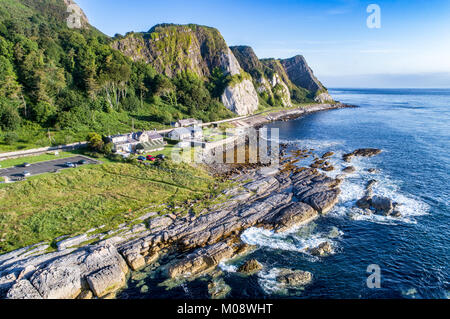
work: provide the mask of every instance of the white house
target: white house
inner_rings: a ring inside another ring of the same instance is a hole
[[[175,129],[170,132],[169,131],[168,137],[173,140],[175,140],[182,141],[187,139],[191,139],[192,134],[190,129],[184,127],[180,127]]]
[[[113,143],[115,151],[121,153],[132,153],[137,151],[137,149],[142,150],[149,151],[163,149],[164,147],[164,141],[162,136],[155,131],[144,131],[140,132],[136,132],[128,134],[110,136],[109,141]]]

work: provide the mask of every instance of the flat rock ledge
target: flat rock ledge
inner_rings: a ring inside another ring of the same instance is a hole
[[[239,194],[226,202],[210,208],[209,211],[195,218],[190,217],[178,218],[163,216],[151,216],[147,224],[147,228],[139,226],[141,232],[133,233],[134,238],[125,240],[120,236],[107,239],[78,249],[59,251],[54,253],[32,256],[25,259],[14,259],[14,253],[0,260],[0,297],[13,299],[28,298],[58,299],[87,298],[114,298],[114,293],[126,285],[127,275],[131,270],[137,270],[156,261],[162,253],[167,251],[178,256],[176,260],[165,266],[168,278],[178,278],[198,276],[217,267],[220,262],[248,252],[252,247],[240,242],[240,234],[246,229],[252,227],[262,227],[278,232],[283,232],[310,221],[331,210],[338,200],[340,180],[327,177],[316,169],[308,168],[288,176],[281,172],[268,176],[253,172],[253,181],[244,185],[237,190],[229,190],[230,194]],[[306,274],[290,273],[279,279],[289,285],[305,284],[311,279]]]

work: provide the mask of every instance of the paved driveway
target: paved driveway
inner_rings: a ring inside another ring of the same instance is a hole
[[[0,170],[0,176],[8,177],[12,180],[21,179],[23,171],[28,171],[32,176],[51,172],[55,172],[62,169],[70,169],[63,166],[67,162],[77,163],[82,160],[86,160],[86,164],[98,164],[101,162],[81,155],[77,156],[48,161],[31,164],[29,167],[23,167],[19,166],[1,169]]]

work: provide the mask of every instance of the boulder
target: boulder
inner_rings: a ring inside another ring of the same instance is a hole
[[[127,264],[123,258],[118,252],[114,245],[106,244],[108,245],[101,245],[93,246],[88,248],[87,255],[83,261],[83,277],[90,275],[99,271],[105,268],[109,268],[117,266],[120,271],[125,276],[129,271]]]
[[[311,283],[313,277],[311,273],[307,271],[297,270],[286,269],[282,269],[279,273],[276,278],[276,281],[289,287],[294,287],[303,286],[308,284]]]
[[[314,248],[309,249],[309,252],[314,256],[318,256],[322,257],[325,256],[330,255],[333,251],[331,244],[328,242],[323,242],[318,246]]]
[[[371,202],[372,198],[369,196],[365,196],[358,200],[357,199],[356,205],[358,208],[365,209],[369,209],[371,206]]]
[[[56,259],[37,271],[31,276],[30,281],[44,299],[72,299],[77,297],[85,286],[87,277],[100,272],[104,269],[114,267],[118,269],[121,274],[120,278],[124,278],[129,269],[124,260],[113,245],[109,244],[89,246],[76,252]]]
[[[223,242],[220,242],[197,250],[190,254],[180,261],[169,267],[168,272],[170,278],[174,278],[189,275],[195,275],[211,269],[218,265],[222,260],[232,257],[235,251],[235,249]]]
[[[34,273],[30,280],[33,285],[44,299],[75,299],[80,293],[82,288],[81,273],[81,260],[78,254],[70,255],[59,259]]]
[[[340,189],[334,189],[317,193],[316,193],[302,200],[313,208],[322,214],[326,213],[332,209],[338,201],[338,197],[340,193]]]
[[[97,297],[102,297],[114,292],[123,286],[124,286],[126,281],[125,274],[122,270],[119,265],[114,264],[101,269],[91,275],[87,276],[87,281],[91,290],[92,290]]]
[[[379,196],[373,196],[371,202],[371,206],[379,212],[381,212],[387,215],[388,215],[393,212],[394,205],[393,201],[390,199],[385,197]]]
[[[255,259],[251,259],[247,261],[242,265],[238,268],[238,272],[241,273],[249,275],[253,274],[262,270],[263,266]]]
[[[150,288],[146,285],[143,285],[140,290],[141,294],[148,293],[149,289]]]
[[[145,259],[141,254],[137,253],[133,253],[125,256],[127,263],[132,270],[134,271],[138,270],[146,265]]]
[[[9,289],[9,290],[6,296],[6,299],[42,299],[42,297],[33,285],[27,280],[21,280],[17,282]]]
[[[335,238],[339,237],[341,233],[337,227],[333,226],[331,230],[329,232],[327,236],[329,238]]]
[[[227,294],[231,291],[231,287],[225,283],[225,281],[221,278],[219,279],[215,279],[208,284],[208,292],[212,299],[220,299],[225,298]]]
[[[271,223],[277,232],[283,232],[288,230],[293,227],[306,223],[318,217],[318,213],[310,206],[302,202],[293,202],[276,214],[272,220]]]
[[[371,157],[379,154],[383,151],[382,150],[373,148],[364,148],[362,149],[358,149],[350,153],[344,154],[343,156],[343,160],[349,163],[354,156]]]
[[[355,167],[351,166],[349,166],[345,168],[341,171],[348,174],[350,174],[356,171]]]
[[[323,159],[328,158],[334,155],[334,152],[330,152],[332,151],[328,152],[327,152],[324,154],[322,156]]]

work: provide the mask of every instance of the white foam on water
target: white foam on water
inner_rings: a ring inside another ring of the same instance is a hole
[[[281,141],[296,145],[301,148],[310,148],[315,149],[316,156],[320,156],[322,151],[332,151],[336,154],[327,159],[336,169],[331,172],[322,172],[333,179],[342,174],[342,170],[346,167],[351,166],[355,167],[355,172],[346,175],[344,180],[340,187],[341,191],[339,198],[339,202],[331,213],[337,216],[349,216],[355,220],[361,220],[384,224],[413,223],[417,223],[414,217],[428,214],[431,207],[413,195],[403,193],[400,188],[401,180],[394,180],[381,170],[377,168],[377,163],[380,159],[376,157],[353,157],[350,163],[344,161],[342,158],[346,152],[336,147],[344,145],[343,142],[336,140],[329,140],[299,139],[289,141]],[[368,181],[373,179],[378,181],[373,187],[373,195],[378,196],[387,197],[399,204],[396,209],[401,213],[401,217],[394,217],[375,214],[368,215],[357,213],[358,209],[355,206],[356,201],[365,195],[365,191]],[[297,165],[302,166],[308,166],[313,160],[311,157],[300,161]],[[367,172],[369,168],[373,168],[377,169],[376,174]]]
[[[258,273],[258,282],[260,286],[267,294],[271,295],[275,294],[282,295],[286,295],[288,294],[288,290],[280,283],[276,280],[277,277],[280,272],[281,269],[277,268],[273,268],[268,270],[263,270]]]
[[[406,298],[412,298],[414,299],[418,297],[418,293],[416,288],[412,287],[411,288],[403,289],[401,290],[401,294]]]
[[[218,265],[221,270],[227,272],[236,272],[237,270],[237,266],[230,264],[226,261],[223,261],[218,264],[220,265]]]
[[[383,224],[397,224],[398,222],[411,223],[416,223],[414,217],[428,214],[430,208],[427,204],[410,194],[405,194],[400,190],[401,181],[394,180],[377,168],[377,173],[368,173],[367,168],[376,168],[373,162],[373,158],[354,158],[351,163],[341,163],[342,167],[349,166],[354,166],[356,170],[354,173],[347,175],[340,187],[341,191],[339,198],[339,202],[330,214],[341,216],[346,216],[350,214],[352,219],[370,221]],[[369,215],[354,213],[361,210],[355,208],[356,201],[364,196],[366,186],[369,180],[375,180],[378,182],[372,187],[374,196],[387,197],[399,204],[397,207],[402,216],[398,217],[385,216],[376,214]],[[340,162],[336,162],[332,165],[338,166]],[[327,175],[333,177],[340,174],[332,173],[336,175],[334,176]]]
[[[333,249],[333,253],[336,251],[338,246],[334,239],[342,236],[343,232],[339,231],[331,237],[329,233],[318,232],[314,233],[301,235],[297,233],[301,228],[307,225],[303,225],[286,233],[276,233],[272,231],[260,228],[253,227],[244,231],[241,236],[241,240],[246,244],[278,250],[299,252],[308,256],[311,262],[317,261],[320,259],[311,255],[308,251],[308,249],[316,247],[325,242],[329,242]],[[335,229],[332,230],[336,233]]]
[[[273,269],[263,270],[258,273],[258,282],[260,286],[267,294],[271,295],[275,295],[285,296],[290,295],[289,290],[294,290],[298,292],[302,291],[306,288],[302,286],[296,287],[290,287],[288,291],[285,285],[279,283],[276,279],[282,269],[280,268],[271,268]]]

